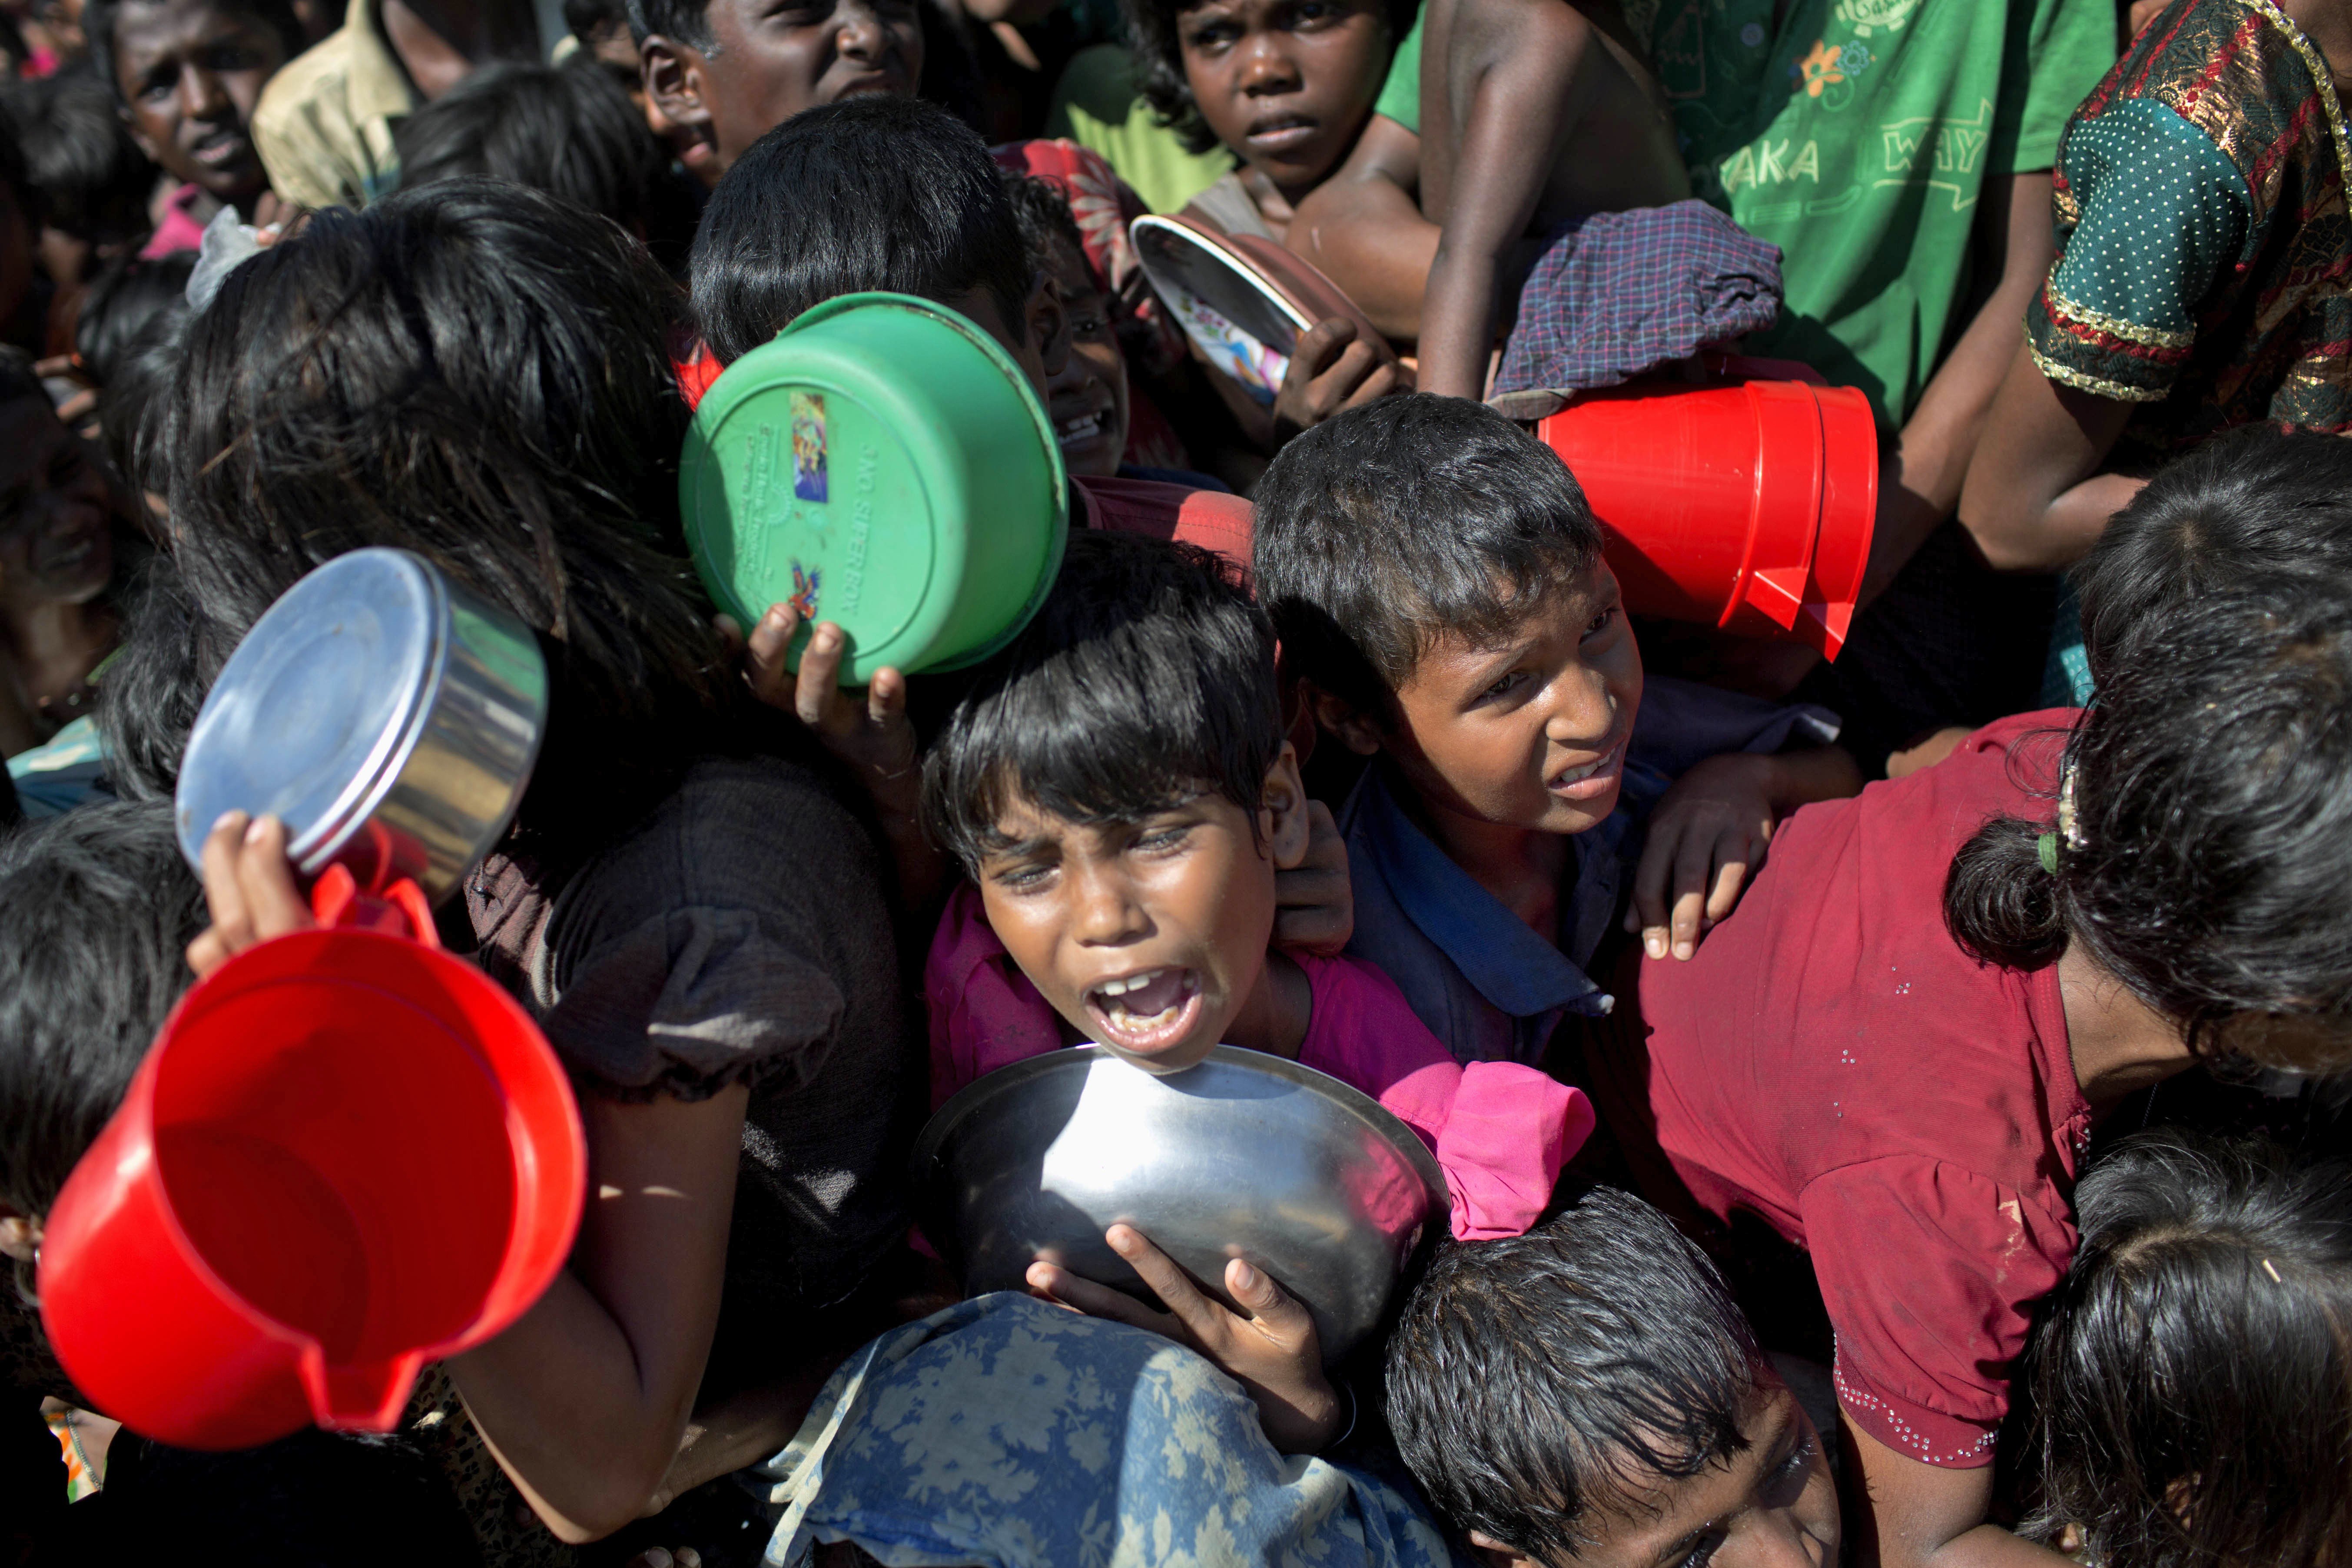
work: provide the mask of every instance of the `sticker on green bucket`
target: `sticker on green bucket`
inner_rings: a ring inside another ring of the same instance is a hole
[[[861,685],[884,665],[913,671],[968,665],[1004,644],[1034,613],[1056,572],[1067,526],[1064,468],[1049,424],[1022,374],[994,342],[944,308],[899,296],[863,295],[826,302],[730,367],[706,395],[688,437],[680,478],[683,521],[698,571],[718,605],[748,627],[772,604],[791,604],[805,624],[837,622],[850,638],[842,679]],[[796,668],[805,628],[789,657]]]

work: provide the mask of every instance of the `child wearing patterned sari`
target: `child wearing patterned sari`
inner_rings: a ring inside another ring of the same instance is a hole
[[[1990,415],[1964,489],[1959,516],[1996,567],[2048,570],[2079,558],[2158,462],[2227,428],[2262,421],[2338,433],[2352,429],[2352,235],[2345,197],[2346,133],[2336,78],[2352,65],[2352,4],[2345,0],[2176,0],[2144,26],[2121,60],[2078,110],[2063,139],[2054,197],[2058,257],[2026,318],[2026,341]]]

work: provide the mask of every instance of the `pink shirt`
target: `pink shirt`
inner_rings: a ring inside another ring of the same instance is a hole
[[[191,183],[181,185],[164,201],[164,215],[139,253],[142,259],[152,259],[179,251],[200,249],[205,226],[196,222],[187,210],[202,194],[199,186]]]
[[[1370,1095],[1415,1131],[1436,1157],[1453,1195],[1452,1231],[1458,1239],[1482,1239],[1524,1233],[1547,1205],[1563,1163],[1581,1146],[1595,1124],[1586,1096],[1530,1068],[1506,1062],[1459,1063],[1418,1018],[1388,976],[1363,961],[1292,953],[1310,982],[1313,1008],[1297,1061]],[[1013,962],[986,921],[977,889],[966,883],[950,898],[926,963],[933,1108],[986,1073],[1062,1046],[1058,1016]]]

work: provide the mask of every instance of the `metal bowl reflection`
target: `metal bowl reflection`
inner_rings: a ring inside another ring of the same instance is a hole
[[[1041,1258],[1149,1300],[1151,1293],[1102,1238],[1112,1223],[1132,1224],[1221,1300],[1225,1260],[1239,1256],[1265,1271],[1309,1308],[1328,1362],[1342,1357],[1375,1329],[1423,1236],[1448,1215],[1444,1180],[1429,1151],[1405,1125],[1367,1096],[1324,1074],[1263,1054],[1220,1045],[1202,1065],[1165,1077],[1149,1074],[1093,1046],[1055,1050],[989,1074],[951,1099],[922,1131],[911,1171],[924,1226],[971,1292],[1023,1288],[1027,1265]]]

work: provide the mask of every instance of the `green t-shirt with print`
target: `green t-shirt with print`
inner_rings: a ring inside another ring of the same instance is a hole
[[[1784,251],[1785,305],[1776,326],[1750,340],[1754,352],[1811,363],[1832,382],[1862,388],[1888,428],[1907,418],[1968,303],[1971,235],[1987,175],[2050,169],[2065,121],[2116,58],[2114,0],[1790,0],[1776,28],[1773,0],[1627,0],[1628,19],[1649,49],[1698,194]]]
[[[1860,386],[1890,429],[1908,416],[1968,303],[1973,226],[1985,176],[2052,168],[2065,121],[2115,61],[2117,35],[2113,0],[1790,0],[1776,29],[1773,0],[1625,0],[1623,11],[1669,101],[1695,190],[1784,252],[1785,308],[1776,326],[1749,340],[1756,353],[1810,363],[1835,384]],[[1396,51],[1375,110],[1417,132],[1422,24],[1419,17]]]

